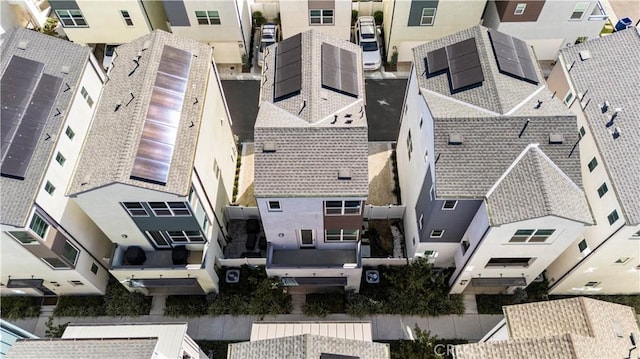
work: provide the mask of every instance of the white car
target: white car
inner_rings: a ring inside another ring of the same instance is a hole
[[[378,37],[375,22],[373,16],[364,16],[357,18],[355,34],[356,43],[361,46],[363,53],[363,60],[364,70],[369,71],[378,70],[381,65],[381,57],[377,39]]]
[[[114,52],[115,48],[119,45],[108,44],[105,44],[105,48],[103,62],[103,67],[105,71],[109,68],[113,59]]]
[[[261,37],[258,52],[258,66],[262,68],[263,64],[264,52],[267,47],[277,42],[279,38],[279,30],[277,25],[272,23],[268,23],[263,25],[262,24],[261,33]]]

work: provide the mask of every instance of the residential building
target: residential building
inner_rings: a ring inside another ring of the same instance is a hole
[[[412,48],[422,44],[479,24],[486,4],[486,0],[383,0],[383,24],[387,61],[390,61],[395,50],[398,54],[398,64],[410,64],[413,60]]]
[[[541,72],[530,49],[523,41],[481,26],[476,26],[414,48],[414,61],[407,87],[397,147],[397,163],[403,204],[405,204],[404,229],[408,257],[427,256],[438,268],[455,268],[450,283],[452,293],[460,293],[468,289],[477,293],[510,290],[528,285],[594,221],[581,186],[580,155],[575,116],[546,88]],[[520,60],[515,67],[501,55],[503,50]]]
[[[372,331],[370,322],[262,322],[253,324],[251,332],[251,341],[229,344],[228,349],[228,359],[307,358],[315,358],[328,359],[337,358],[386,359],[390,358],[389,344],[372,342]]]
[[[28,339],[18,340],[8,353],[7,359],[46,358],[54,359],[81,358],[166,359],[176,358],[191,359],[201,359],[207,357],[197,344],[187,333],[187,323],[153,323],[148,324],[69,324],[60,339]]]
[[[65,190],[71,179],[100,96],[104,78],[99,66],[88,48],[23,28],[15,28],[2,35],[1,79],[2,159],[0,166],[1,242],[0,263],[1,281],[0,294],[5,295],[25,294],[38,295],[104,294],[108,279],[108,272],[102,258],[110,252],[110,242],[95,224],[72,202],[65,196]],[[65,56],[51,56],[62,52]]]
[[[640,331],[636,319],[636,312],[632,307],[581,297],[566,299],[514,305],[503,307],[505,320],[478,343],[458,345],[455,348],[455,357],[459,359],[476,358],[560,358],[583,359],[635,358],[632,353],[637,354],[636,341],[640,336]]]
[[[214,268],[215,259],[222,256],[221,248],[225,245],[223,210],[231,198],[237,152],[231,128],[231,123],[210,46],[158,30],[126,44],[119,46],[90,131],[84,145],[82,155],[67,191],[74,201],[93,220],[116,246],[108,257],[111,274],[132,289],[146,293],[207,293],[217,291],[218,278]]]
[[[6,358],[7,352],[16,341],[20,339],[24,339],[28,338],[37,339],[38,337],[31,333],[25,330],[2,319],[0,319],[0,358]]]
[[[361,276],[361,263],[360,244],[364,202],[368,195],[368,153],[362,56],[359,46],[315,30],[311,30],[291,37],[267,48],[264,56],[263,77],[261,84],[260,105],[255,125],[254,192],[268,247],[266,270],[269,276],[283,277],[284,285],[316,285],[337,286],[358,290]]]
[[[5,33],[15,26],[25,27],[30,29],[41,28],[43,27],[51,11],[51,9],[48,1],[44,0],[12,0],[0,2],[0,34]]]
[[[590,39],[597,38],[608,18],[600,1],[560,0],[488,0],[483,19],[483,25],[523,40],[533,47],[537,60],[555,60],[559,50]]]
[[[239,64],[243,62],[243,56],[250,51],[250,40],[252,25],[249,2],[245,0],[211,0],[207,1],[199,0],[195,1],[189,0],[169,0],[163,2],[170,30],[174,34],[202,42],[211,46],[217,63],[234,63]]]
[[[348,0],[318,0],[286,1],[280,1],[279,10],[283,39],[288,38],[300,33],[313,29],[325,33],[342,40],[350,41],[351,31],[351,19],[352,1]]]
[[[548,269],[547,273],[550,280],[551,293],[558,294],[636,294],[640,293],[640,176],[640,157],[638,153],[638,139],[640,135],[640,127],[636,115],[640,110],[640,104],[638,100],[640,71],[640,53],[628,50],[640,47],[640,35],[635,27],[562,50],[548,80],[548,86],[577,115],[580,138],[581,169],[584,189],[597,225],[588,228]]]
[[[123,44],[147,34],[156,29],[167,30],[167,18],[161,1],[145,0],[120,0],[116,2],[104,0],[48,0],[52,10],[52,15],[58,18],[65,34],[69,40],[81,44]]]

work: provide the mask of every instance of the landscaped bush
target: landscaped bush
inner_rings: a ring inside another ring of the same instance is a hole
[[[11,320],[28,318],[39,317],[41,310],[41,298],[25,296],[8,296],[0,298],[0,311],[3,318]]]
[[[359,295],[349,295],[347,302],[347,312],[353,315],[362,316],[362,314],[399,314],[429,316],[435,316],[451,314],[464,314],[464,304],[461,295],[449,295],[448,279],[450,272],[436,272],[426,258],[420,258],[405,266],[377,267],[381,275],[380,282],[375,284],[366,283],[365,277],[366,269],[364,271]]]
[[[330,313],[326,304],[319,302],[306,302],[302,307],[302,312],[307,316],[326,317]]]
[[[164,311],[164,315],[174,317],[184,316],[193,317],[207,315],[209,310],[209,303],[205,295],[176,295],[172,296],[168,296],[166,299]]]
[[[131,293],[118,281],[115,278],[111,277],[107,287],[105,296],[59,296],[57,304],[53,312],[53,316],[60,317],[66,316],[73,317],[112,316],[133,316],[148,315],[151,307],[151,297],[146,297],[138,293]]]
[[[447,351],[448,346],[468,343],[468,341],[463,339],[438,339],[437,336],[431,336],[429,331],[423,331],[417,325],[414,329],[415,340],[405,340],[379,341],[390,345],[390,359],[454,359],[452,353]]]
[[[310,316],[315,316],[324,317],[328,314],[335,313],[345,313],[345,297],[343,292],[331,292],[327,293],[315,293],[306,295],[306,301],[302,308],[304,314]]]

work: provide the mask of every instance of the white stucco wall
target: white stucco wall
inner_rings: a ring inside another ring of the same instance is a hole
[[[330,25],[310,25],[308,2],[304,0],[285,0],[280,2],[280,8],[281,24],[283,39],[290,37],[298,33],[313,29],[317,31],[321,31],[346,41],[350,41],[351,19],[351,0],[335,0],[334,17],[334,23]]]

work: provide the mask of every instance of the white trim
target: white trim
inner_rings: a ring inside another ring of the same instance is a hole
[[[441,210],[448,211],[453,211],[457,207],[458,201],[458,200],[444,200],[443,203]],[[448,202],[452,202],[453,201],[454,203],[454,204],[453,208],[445,208],[445,204]]]
[[[510,172],[515,166],[524,156],[530,149],[534,147],[537,148],[539,144],[535,143],[533,144],[529,144],[517,157],[507,169],[499,178],[489,190],[484,197],[488,198]]]
[[[298,229],[297,231],[298,235],[298,239],[300,244],[300,248],[315,248],[316,246],[315,230],[314,229]],[[302,240],[302,230],[306,231],[310,231],[311,233],[311,244],[304,244]]]
[[[420,230],[424,229],[423,228],[423,224],[424,216],[422,213],[419,218],[418,225]]]
[[[518,3],[516,6],[515,10],[514,8],[514,15],[523,15],[526,9],[527,5],[526,3]],[[519,10],[521,11],[518,11]]]
[[[269,212],[282,212],[281,202],[280,201],[272,200],[267,200],[267,207]],[[278,208],[273,208],[271,205],[272,201],[273,202],[278,204]]]
[[[527,103],[533,98],[539,94],[540,92],[546,88],[545,86],[541,86],[510,110],[503,115],[506,116],[510,115],[517,110]]]
[[[445,232],[445,230],[443,229],[438,229],[434,230],[431,230],[430,237],[431,238],[442,238]],[[434,231],[441,231],[441,232],[439,236],[434,236]]]
[[[433,91],[427,89],[422,87],[420,87],[420,91],[424,93],[425,92],[458,104],[467,106],[476,110],[496,116],[501,116],[501,114],[469,103],[450,97]],[[429,102],[425,99],[424,100],[425,102]]]

